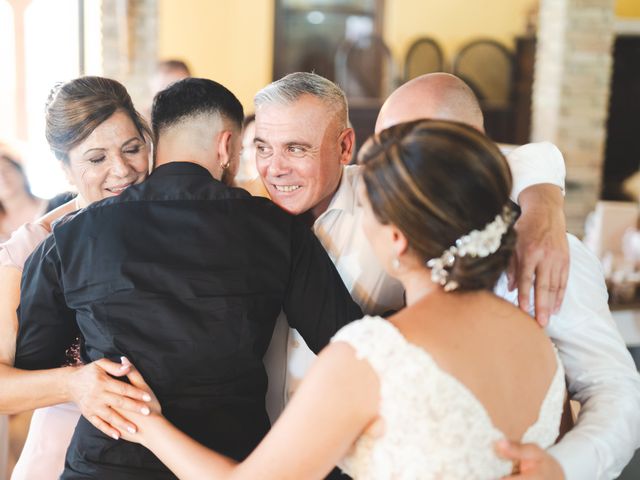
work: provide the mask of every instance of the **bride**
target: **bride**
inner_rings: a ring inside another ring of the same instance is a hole
[[[389,319],[368,316],[343,328],[323,351],[285,411],[264,440],[240,465],[194,442],[157,413],[148,417],[122,412],[138,426],[138,433],[122,435],[151,449],[179,478],[296,479],[323,478],[337,463],[354,479],[496,479],[517,470],[517,466],[497,457],[493,446],[502,439],[535,442],[544,449],[556,442],[565,394],[564,373],[553,346],[541,329],[526,314],[492,294],[492,288],[508,262],[514,244],[513,213],[509,205],[511,182],[508,166],[496,146],[482,134],[459,123],[424,120],[394,126],[368,141],[360,156],[362,176],[359,195],[365,209],[364,229],[381,263],[405,286],[407,307]],[[134,385],[148,389],[135,369],[130,376]]]

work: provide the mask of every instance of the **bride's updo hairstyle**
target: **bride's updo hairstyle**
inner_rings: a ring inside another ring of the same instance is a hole
[[[371,207],[378,221],[384,224],[393,224],[407,237],[411,251],[425,262],[439,258],[462,237],[476,230],[481,231],[502,213],[508,204],[512,183],[510,171],[505,159],[495,144],[479,131],[461,123],[435,120],[419,120],[396,125],[369,139],[360,152],[359,162],[362,166],[362,175]],[[500,244],[495,252],[484,256],[456,255],[452,265],[447,267],[446,280],[460,291],[492,289],[507,265],[515,243],[515,232],[509,218],[507,231],[500,237]]]

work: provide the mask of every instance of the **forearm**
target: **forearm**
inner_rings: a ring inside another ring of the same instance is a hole
[[[154,416],[145,427],[145,437],[142,444],[150,450],[179,478],[184,480],[195,479],[199,480],[207,478],[226,479],[232,478],[236,465],[234,461],[207,448],[183,433],[163,417]]]
[[[22,370],[0,363],[0,404],[0,414],[12,414],[71,401],[70,392],[68,386],[68,380],[75,367],[66,367],[48,370],[42,370],[30,371]]]
[[[561,190],[557,185],[544,183],[533,185],[523,190],[518,197],[518,203],[522,211],[522,215],[537,210],[542,210],[550,212],[554,211],[563,215],[564,198]]]
[[[563,468],[567,480],[595,480],[616,478],[632,457],[634,450],[640,446],[640,382],[631,378],[624,378],[624,373],[618,378],[596,380],[594,386],[584,388],[574,397],[582,401],[580,414],[573,429],[567,433],[559,443],[550,448],[549,452],[556,458]]]

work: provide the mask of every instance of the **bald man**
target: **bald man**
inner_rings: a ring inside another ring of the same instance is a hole
[[[508,158],[514,181],[512,199],[523,208],[522,222],[518,225],[518,230],[526,234],[518,239],[515,258],[512,268],[511,287],[518,286],[519,303],[524,310],[529,310],[529,294],[535,277],[535,314],[541,325],[546,325],[550,314],[558,310],[561,305],[568,274],[568,252],[563,204],[562,188],[558,188],[564,179],[564,162],[560,153],[550,142],[535,143],[509,152]],[[445,73],[434,73],[421,76],[406,83],[394,91],[384,103],[378,116],[375,128],[376,133],[398,123],[425,118],[455,121],[465,123],[484,133],[484,119],[478,100],[469,86],[456,76]],[[523,224],[531,220],[536,222],[535,226]]]
[[[617,477],[640,444],[640,377],[610,314],[603,274],[598,260],[574,236],[557,235],[559,225],[564,226],[564,218],[540,215],[527,211],[530,219],[548,225],[540,230],[530,228],[519,220],[516,227],[520,236],[516,256],[525,272],[517,283],[519,294],[509,293],[506,279],[499,281],[496,293],[514,302],[518,299],[522,308],[528,309],[532,272],[535,279],[536,313],[540,321],[540,310],[545,302],[556,305],[563,293],[558,287],[566,274],[554,264],[562,245],[568,242],[571,262],[564,301],[558,314],[552,315],[546,331],[557,347],[566,371],[569,392],[582,406],[575,427],[546,452],[534,445],[505,444],[498,447],[502,455],[519,463],[521,475],[529,479],[601,479]],[[398,88],[384,103],[376,123],[376,132],[398,123],[424,118],[435,118],[463,122],[483,132],[483,117],[476,97],[465,83],[453,75],[438,73],[421,76]],[[562,204],[561,190],[553,185],[536,185],[536,189],[545,189],[534,193],[538,200]],[[549,231],[547,239],[535,238],[528,242],[527,233]],[[522,202],[523,197],[532,193],[530,188],[525,188],[517,196],[521,203],[530,204],[529,200]],[[548,144],[541,149],[555,155],[555,148]],[[562,211],[551,207],[549,213]],[[542,311],[543,324],[547,312]]]

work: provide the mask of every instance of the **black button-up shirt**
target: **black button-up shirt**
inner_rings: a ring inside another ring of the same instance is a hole
[[[15,367],[31,370],[60,366],[66,349],[79,333],[83,340],[81,354],[85,363],[105,357],[117,361],[125,354],[140,371],[161,401],[164,415],[178,427],[207,446],[240,460],[253,450],[270,427],[264,404],[267,381],[262,359],[270,341],[277,316],[283,309],[291,326],[297,329],[315,352],[321,350],[340,327],[362,315],[322,246],[307,227],[266,199],[251,197],[246,191],[225,186],[197,164],[183,162],[161,165],[146,181],[116,196],[92,205],[57,225],[49,238],[33,253],[24,269]],[[151,453],[140,446],[106,437],[81,417],[68,452],[64,478],[174,478]]]

